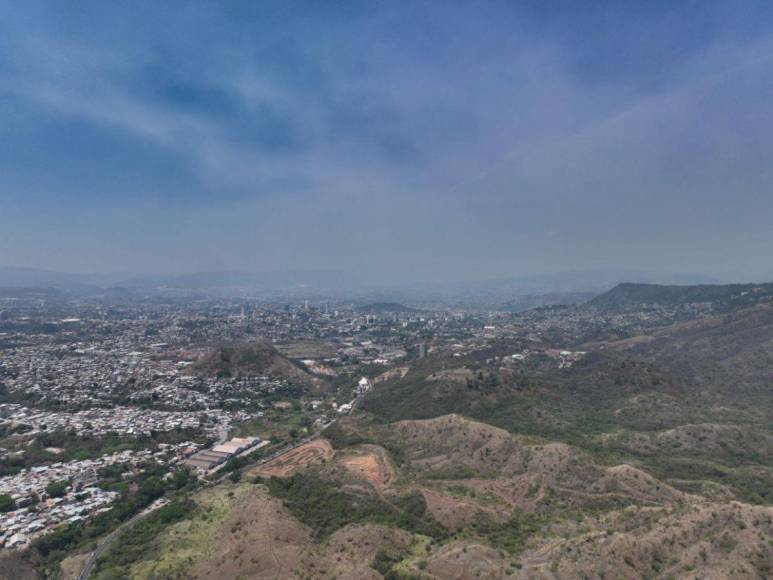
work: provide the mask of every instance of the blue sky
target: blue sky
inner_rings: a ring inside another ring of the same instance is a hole
[[[0,264],[78,271],[179,272],[202,270],[348,269],[376,279],[434,280],[501,277],[564,270],[623,268],[682,271],[753,278],[773,277],[773,10],[770,2],[426,2],[6,2],[0,1]]]

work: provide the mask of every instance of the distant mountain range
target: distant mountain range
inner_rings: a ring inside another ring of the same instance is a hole
[[[398,283],[380,285],[354,273],[341,271],[203,272],[179,275],[137,275],[89,273],[68,273],[26,268],[0,267],[0,287],[25,288],[53,288],[71,293],[107,295],[114,299],[127,299],[138,294],[183,296],[191,294],[268,299],[350,299],[362,303],[400,303],[410,307],[464,307],[475,306],[508,310],[521,310],[538,306],[580,303],[608,290],[621,282],[633,282],[671,284],[708,284],[716,281],[704,276],[654,272],[628,271],[598,271],[566,272],[524,277],[440,283]]]
[[[98,274],[92,273],[68,273],[28,268],[10,267],[1,267],[0,272],[0,287],[43,287],[65,289],[75,289],[92,286],[103,287],[114,285],[122,279],[121,275]]]
[[[477,307],[500,310],[519,311],[540,306],[579,304],[624,282],[634,282],[668,284],[710,284],[718,281],[702,275],[638,271],[632,270],[562,272],[523,277],[436,283],[407,284],[391,291],[383,290],[383,301],[396,301],[420,307],[435,308],[442,306],[455,307]]]
[[[710,277],[698,274],[685,274],[656,271],[622,270],[589,270],[581,271],[560,272],[528,276],[443,284],[446,288],[477,290],[483,288],[494,290],[516,290],[520,293],[571,292],[602,292],[624,282],[689,285],[690,284],[709,284],[721,282]]]
[[[228,296],[291,297],[333,296],[340,295],[353,285],[353,280],[344,272],[319,272],[295,271],[250,273],[246,272],[203,272],[180,275],[141,275],[78,273],[67,273],[26,268],[6,267],[0,269],[0,287],[13,288],[53,288],[71,293],[83,294],[108,292],[112,296],[130,296],[134,293],[169,294],[177,295],[191,293]]]
[[[222,271],[220,272],[200,272],[188,274],[168,276],[139,276],[121,281],[117,284],[127,287],[145,288],[150,287],[164,287],[201,290],[223,288],[260,289],[264,290],[285,289],[320,291],[330,291],[339,290],[350,285],[354,281],[345,272],[325,271],[291,271],[257,272]]]

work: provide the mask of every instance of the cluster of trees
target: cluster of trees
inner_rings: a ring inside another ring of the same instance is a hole
[[[85,523],[77,523],[63,526],[51,533],[40,537],[32,544],[31,553],[41,569],[55,570],[58,566],[58,562],[68,554],[91,541],[108,533],[113,529],[136,514],[169,491],[194,488],[197,479],[185,469],[176,471],[171,478],[165,478],[167,471],[165,467],[155,462],[149,462],[141,466],[143,471],[131,484],[125,481],[113,482],[103,482],[102,486],[120,491],[120,496],[109,511],[101,513]]]
[[[374,557],[371,567],[380,573],[386,578],[393,577],[393,573],[392,568],[398,563],[411,554],[406,550],[400,550],[394,547],[387,547],[379,550]]]
[[[96,571],[100,577],[115,578],[124,578],[128,566],[147,557],[149,547],[157,536],[168,526],[189,517],[196,506],[190,499],[172,501],[132,526],[121,535],[120,539],[99,559]]]
[[[69,484],[69,480],[52,481],[46,486],[45,490],[47,495],[52,498],[57,498],[62,497],[66,494]]]
[[[488,389],[492,390],[496,388],[500,385],[500,380],[497,374],[490,372],[485,375],[482,371],[478,371],[474,378],[468,378],[466,381],[466,387],[470,390],[479,391]]]
[[[549,515],[541,513],[525,513],[515,510],[510,519],[501,523],[493,521],[490,517],[481,514],[473,524],[475,531],[494,547],[512,554],[520,552],[528,540],[550,521]]]

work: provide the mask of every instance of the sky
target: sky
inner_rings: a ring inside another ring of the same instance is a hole
[[[376,281],[432,281],[497,278],[573,270],[630,269],[699,273],[743,279],[773,278],[773,3],[766,1],[437,1],[102,2],[0,2],[0,264],[67,271],[180,273],[200,271],[347,270]]]

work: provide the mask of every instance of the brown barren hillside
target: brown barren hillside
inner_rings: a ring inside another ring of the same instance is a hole
[[[634,579],[643,577],[662,578],[713,578],[769,578],[773,572],[773,547],[770,542],[773,532],[773,508],[732,503],[723,505],[692,503],[676,507],[643,509],[631,508],[610,514],[598,522],[596,530],[569,539],[548,541],[525,556],[551,563],[542,570],[566,578],[601,577]]]
[[[333,457],[333,449],[325,439],[317,439],[302,445],[251,470],[248,475],[263,477],[286,477],[311,465],[324,463]]]
[[[203,580],[211,578],[250,578],[256,580],[290,577],[299,558],[310,541],[310,531],[291,516],[277,500],[273,500],[258,486],[237,497],[230,514],[224,518],[215,534],[219,540],[205,559],[200,560],[190,571],[190,577]]]
[[[392,444],[404,441],[408,468],[418,477],[452,481],[454,485],[468,487],[494,495],[508,506],[534,511],[547,491],[564,496],[573,503],[581,505],[587,502],[596,505],[602,503],[656,505],[684,500],[686,495],[635,467],[623,464],[609,467],[596,464],[589,455],[562,443],[524,444],[502,429],[466,419],[457,414],[426,420],[398,422],[389,428],[396,437]]]
[[[303,445],[242,476],[241,484],[227,482],[194,493],[195,506],[187,519],[162,532],[145,560],[129,565],[125,576],[142,579],[150,574],[199,578],[371,579],[413,577],[441,580],[476,578],[767,578],[772,571],[773,508],[733,502],[718,502],[699,495],[682,493],[632,464],[602,465],[569,445],[521,440],[500,429],[452,414],[434,419],[381,425],[350,417],[340,426],[357,444],[333,446],[321,439]]]

